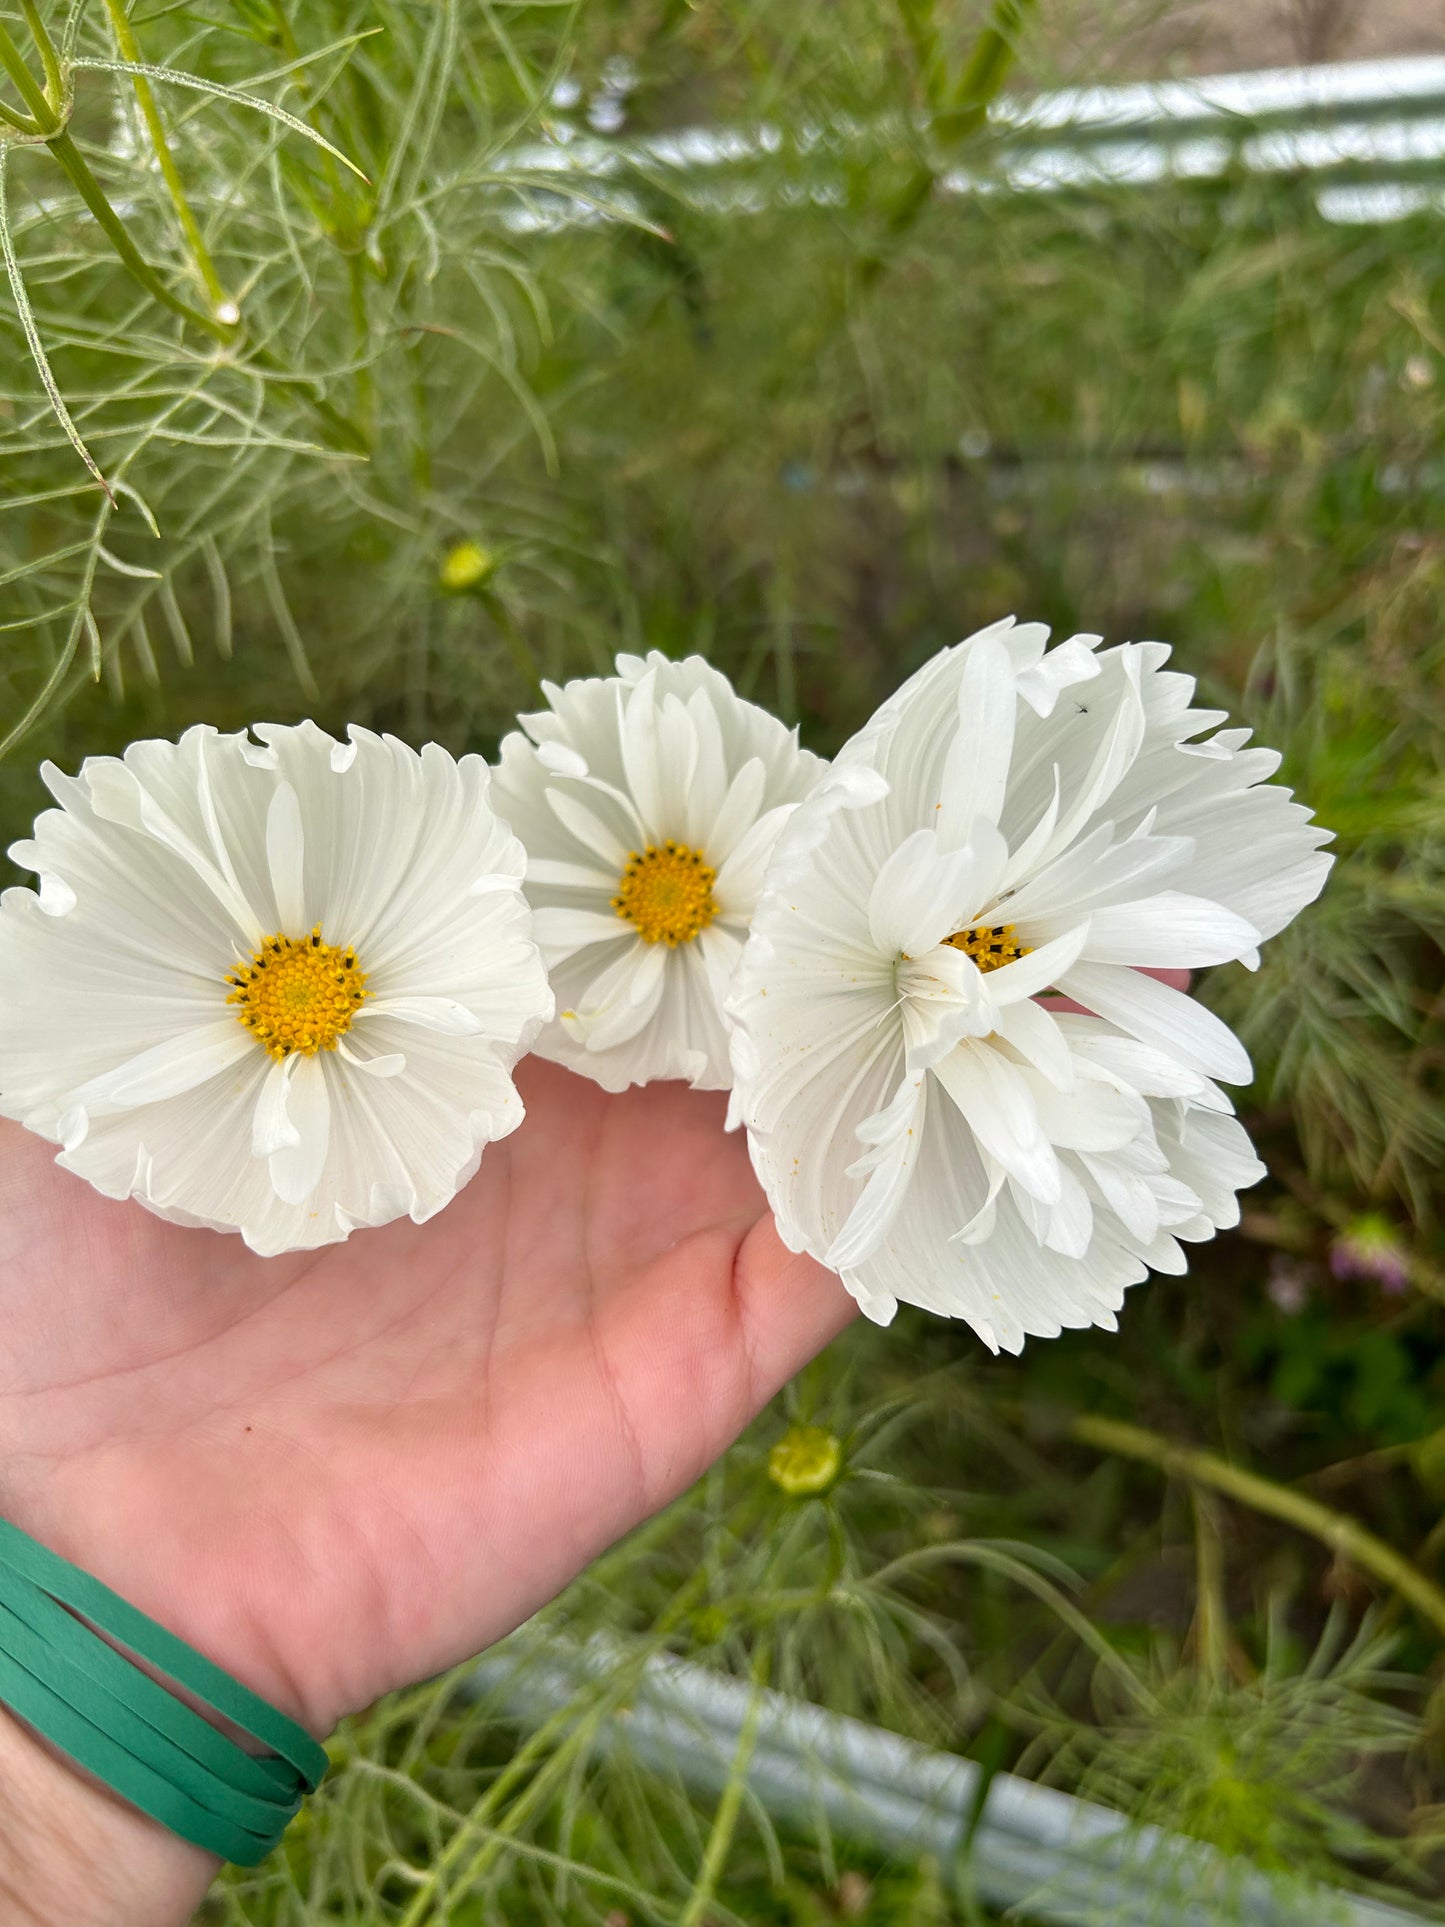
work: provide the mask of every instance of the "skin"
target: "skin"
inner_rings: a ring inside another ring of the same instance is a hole
[[[781,1246],[740,1137],[723,1133],[724,1098],[665,1083],[619,1096],[532,1058],[517,1073],[529,1116],[517,1134],[487,1150],[479,1174],[446,1211],[421,1228],[403,1221],[318,1252],[259,1260],[235,1237],[167,1225],[132,1203],[114,1204],[53,1164],[53,1147],[9,1123],[0,1132],[0,1513],[134,1602],[320,1736],[382,1694],[458,1662],[513,1629],[611,1543],[690,1485],[788,1378],[848,1323],[855,1309],[835,1276]],[[8,1927],[186,1927],[217,1865],[93,1783],[0,1708],[0,1920]],[[1181,989],[1188,973],[1153,972]]]
[[[110,1202],[53,1164],[53,1147],[9,1124],[0,1135],[0,1512],[131,1600],[321,1736],[346,1713],[486,1647],[559,1591],[592,1557],[689,1485],[789,1377],[847,1323],[854,1309],[837,1278],[781,1246],[740,1137],[723,1134],[724,1098],[666,1084],[617,1096],[534,1058],[517,1075],[529,1116],[519,1133],[487,1150],[478,1176],[445,1212],[422,1227],[403,1221],[318,1252],[259,1260],[235,1237],[165,1225],[136,1205]],[[182,1927],[208,1885],[216,1864],[110,1796],[0,1710],[0,1918],[16,1927]]]

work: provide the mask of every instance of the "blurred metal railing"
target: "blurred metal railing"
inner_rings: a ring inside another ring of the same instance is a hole
[[[624,1709],[603,1723],[596,1745],[604,1755],[620,1751],[704,1794],[719,1793],[735,1769],[748,1721],[754,1738],[743,1769],[749,1791],[774,1820],[833,1833],[886,1856],[931,1854],[951,1866],[966,1856],[969,1879],[982,1902],[1055,1927],[1422,1927],[1420,1917],[1393,1906],[1298,1882],[1277,1881],[1194,1840],[1137,1824],[1102,1806],[999,1772],[987,1784],[977,1763],[682,1660],[648,1658]],[[629,1662],[624,1644],[598,1636],[582,1647],[544,1642],[525,1629],[474,1664],[466,1689],[526,1725],[555,1713]]]
[[[987,136],[971,144],[969,163],[944,169],[938,185],[952,194],[1041,193],[1244,175],[1310,177],[1321,213],[1336,221],[1379,221],[1445,206],[1445,57],[1415,57],[1057,90],[1028,99],[1002,97],[990,110]],[[697,127],[628,139],[600,137],[557,115],[546,139],[530,141],[508,153],[508,171],[531,179],[538,197],[512,211],[512,226],[546,228],[647,212],[627,185],[627,176],[665,178],[669,191],[714,210],[745,212],[790,201],[839,204],[847,192],[840,162],[852,165],[907,138],[927,140],[927,130],[840,121],[826,126]],[[612,183],[604,204],[582,204],[569,197],[585,183]]]

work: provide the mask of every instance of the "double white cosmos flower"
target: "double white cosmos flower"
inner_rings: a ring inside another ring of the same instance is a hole
[[[1327,835],[1283,789],[1260,787],[1280,760],[1233,729],[1196,741],[1224,715],[1190,708],[1193,679],[1163,671],[1169,650],[1151,642],[1098,651],[1098,637],[1075,637],[1046,655],[1047,629],[1002,622],[932,659],[846,748],[780,839],[732,999],[737,1112],[785,1240],[836,1269],[870,1316],[886,1321],[900,1299],[966,1319],[990,1346],[1019,1350],[1025,1337],[1112,1320],[1126,1287],[1152,1269],[1183,1270],[1178,1240],[1204,1239],[1237,1217],[1236,1190],[1263,1172],[1214,1078],[1247,1082],[1250,1064],[1239,1042],[1202,1004],[1140,972],[1245,961],[1319,892],[1331,859],[1317,852]]]
[[[345,745],[308,724],[223,736],[206,727],[86,762],[78,778],[42,772],[59,804],[11,854],[40,876],[40,890],[9,889],[0,902],[0,1109],[63,1146],[59,1160],[114,1198],[133,1196],[164,1218],[240,1231],[258,1253],[315,1246],[405,1214],[420,1222],[442,1208],[476,1169],[484,1144],[513,1130],[524,1114],[509,1072],[553,1007],[521,889],[523,850],[489,805],[486,764],[353,728]]]
[[[825,768],[777,718],[737,696],[727,679],[698,656],[675,662],[654,651],[647,659],[622,654],[615,676],[544,686],[550,709],[518,718],[523,728],[503,740],[493,796],[528,850],[526,889],[534,910],[534,930],[550,968],[559,1014],[536,1044],[539,1054],[573,1068],[613,1091],[661,1078],[688,1078],[696,1087],[719,1089],[731,1084],[725,1003],[774,844],[790,814]]]

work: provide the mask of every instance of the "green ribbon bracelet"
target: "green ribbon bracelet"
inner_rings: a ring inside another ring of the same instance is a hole
[[[328,1768],[327,1753],[301,1727],[107,1587],[0,1518],[0,1701],[119,1795],[193,1844],[241,1865],[254,1865],[274,1849],[306,1794],[315,1790]],[[270,1751],[262,1757],[248,1753],[106,1641],[106,1633]]]

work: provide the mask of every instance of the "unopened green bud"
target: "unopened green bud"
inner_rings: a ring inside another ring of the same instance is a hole
[[[822,1427],[811,1425],[793,1425],[772,1448],[768,1461],[768,1474],[773,1483],[790,1496],[810,1496],[824,1493],[835,1481],[842,1467],[842,1447],[837,1437]]]
[[[482,586],[494,572],[498,564],[496,555],[472,540],[458,543],[450,549],[439,568],[439,581],[442,588],[449,593],[462,593]]]

